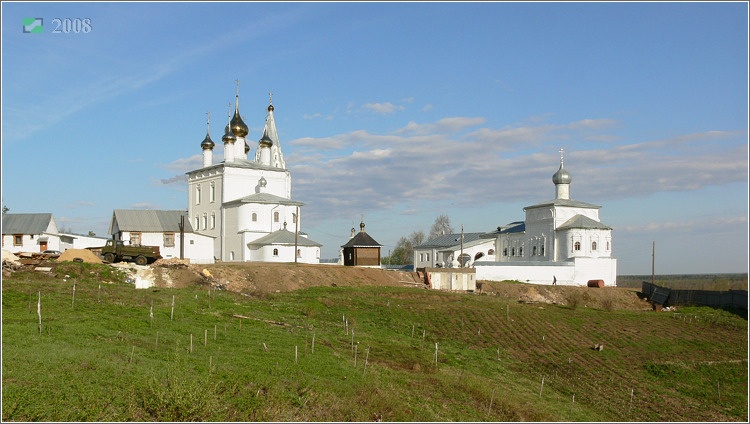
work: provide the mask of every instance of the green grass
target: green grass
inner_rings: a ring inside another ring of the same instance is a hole
[[[56,268],[54,276],[20,272],[3,280],[2,313],[2,419],[20,421],[599,421],[747,421],[747,321],[735,315],[707,308],[682,308],[684,316],[663,312],[639,312],[520,304],[500,297],[449,293],[409,288],[361,287],[317,287],[295,292],[250,296],[204,288],[136,290],[107,265],[73,264],[67,269]],[[37,293],[42,297],[42,334],[37,319]],[[596,342],[606,346],[600,353],[591,349]],[[173,296],[175,300],[174,320],[170,319]]]

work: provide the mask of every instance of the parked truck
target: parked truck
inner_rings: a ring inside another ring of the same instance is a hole
[[[145,265],[161,258],[159,246],[126,245],[122,240],[107,240],[105,246],[89,249],[99,251],[100,256],[107,262],[112,263],[120,261],[133,261],[139,265]]]

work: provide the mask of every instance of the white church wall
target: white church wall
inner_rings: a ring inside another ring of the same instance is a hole
[[[586,285],[589,280],[603,280],[606,286],[615,286],[617,277],[616,273],[617,267],[617,260],[614,258],[574,258],[576,272],[574,278],[577,283]]]
[[[494,281],[513,280],[527,283],[536,284],[552,284],[555,277],[557,285],[577,285],[581,284],[576,279],[574,262],[551,262],[547,263],[529,262],[524,263],[516,262],[476,262],[474,266],[476,270],[476,280]]]
[[[225,213],[224,217],[225,221],[225,229],[222,234],[224,238],[222,260],[227,261],[243,261],[244,248],[242,243],[243,239],[242,234],[238,234],[237,230],[238,226],[238,207],[232,207],[230,208],[225,208]]]
[[[600,222],[599,215],[599,209],[593,208],[562,207],[556,207],[555,224],[555,229],[562,225],[575,216],[580,214],[595,221]]]

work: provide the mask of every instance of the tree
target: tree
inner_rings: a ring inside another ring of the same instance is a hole
[[[440,214],[435,220],[430,230],[428,240],[431,240],[439,236],[452,233],[454,232],[450,222],[450,218],[444,214]]]
[[[413,264],[413,247],[423,243],[424,239],[424,232],[420,230],[417,231],[413,231],[408,237],[401,237],[398,241],[389,259],[389,263],[394,264],[405,264],[403,265]]]

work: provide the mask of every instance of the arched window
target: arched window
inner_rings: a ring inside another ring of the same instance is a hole
[[[297,252],[297,257],[300,258],[301,258],[301,249],[298,249]]]
[[[257,213],[253,212],[252,215],[251,220],[252,218],[252,222],[257,222]]]
[[[594,241],[592,243],[592,251],[596,251],[597,249],[597,243],[598,242]]]
[[[488,251],[488,255],[494,255],[495,252],[494,249],[489,249]]]
[[[540,248],[540,255],[543,256],[544,256],[545,252],[545,249],[543,244]]]
[[[611,250],[610,249],[610,243],[611,242],[607,241],[606,246],[607,251]]]
[[[533,246],[532,249],[532,256],[536,256],[537,252],[537,246]]]
[[[210,190],[209,194],[210,198],[210,202],[215,202],[215,183],[213,182],[211,182],[210,186]]]
[[[482,252],[477,252],[474,258],[475,261],[479,259],[484,256],[484,253]]]
[[[195,198],[196,198],[195,202],[196,204],[200,204],[201,200],[201,189],[200,185],[196,185]]]
[[[515,248],[512,248],[511,251],[511,256],[515,256],[516,254]]]
[[[278,256],[279,253],[277,248],[274,248],[273,251],[273,256],[276,256],[274,257]]]
[[[204,231],[206,228],[207,230],[208,224],[207,214],[205,212],[203,215],[203,227]]]
[[[274,222],[279,222],[279,212],[275,211],[277,212],[274,212]]]
[[[523,246],[519,247],[519,256],[523,256],[523,247],[521,247]]]
[[[581,243],[577,241],[574,244],[574,250],[576,251],[580,251],[581,249]]]
[[[297,215],[298,214],[294,213],[292,215],[293,220],[292,218],[292,223],[295,224],[297,223]]]
[[[503,250],[503,256],[506,256],[507,258],[508,254],[508,250],[509,249],[505,248]]]
[[[195,218],[195,230],[199,230],[200,228],[200,220],[198,215],[196,215]]]
[[[211,229],[214,229],[216,225],[216,216],[214,212],[212,212],[211,215]]]

